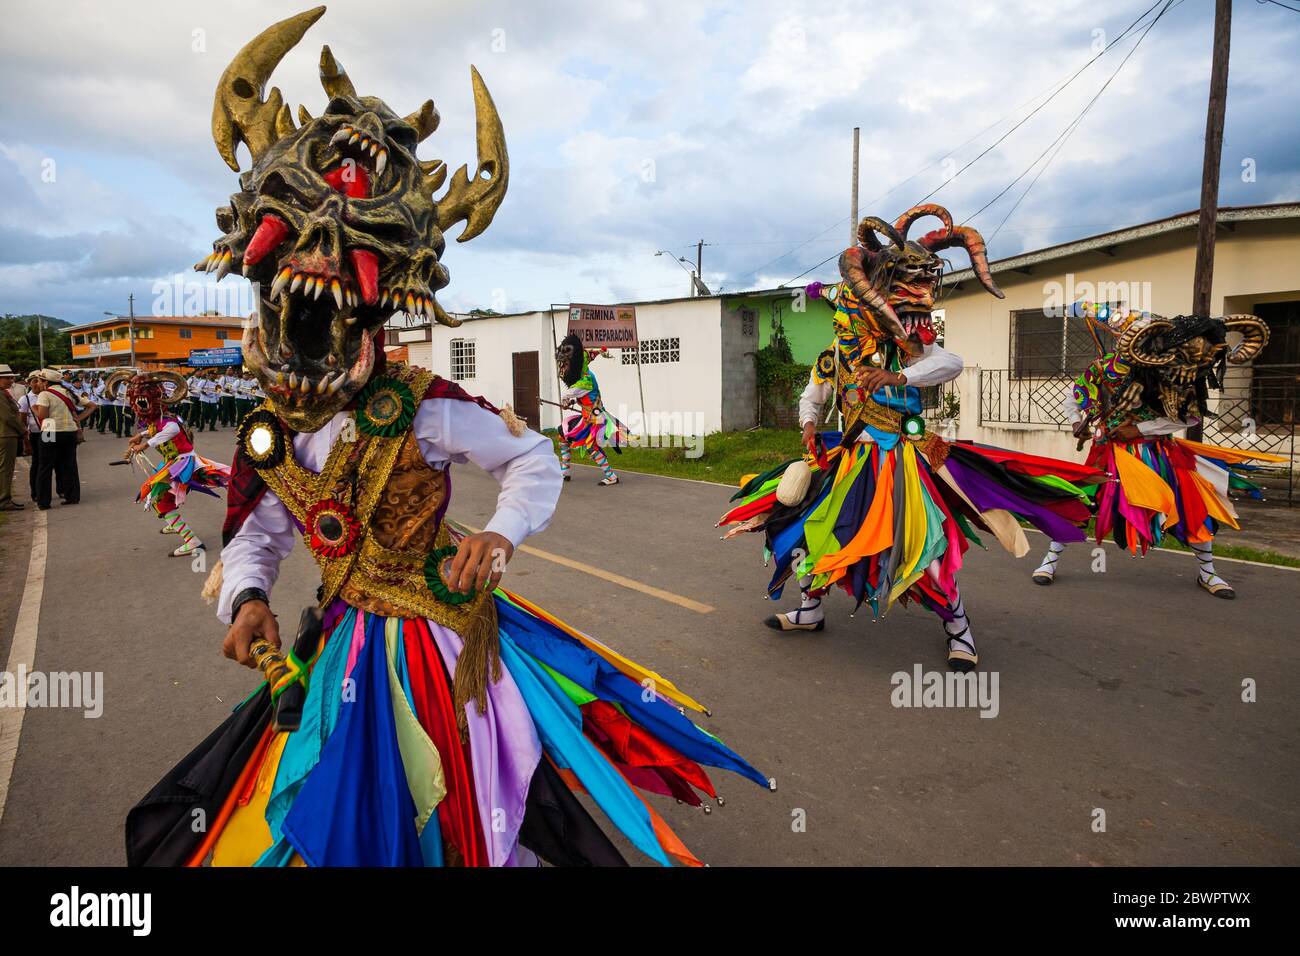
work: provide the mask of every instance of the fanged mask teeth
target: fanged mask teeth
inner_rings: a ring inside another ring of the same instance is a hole
[[[286,265],[277,275],[272,285],[269,298],[273,301],[279,297],[285,286],[290,281],[292,274],[291,269]]]

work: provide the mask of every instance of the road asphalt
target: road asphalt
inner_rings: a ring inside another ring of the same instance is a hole
[[[697,855],[711,865],[1300,864],[1300,761],[1296,761],[1300,660],[1294,651],[1300,608],[1300,572],[1225,561],[1218,569],[1239,591],[1236,602],[1216,600],[1195,587],[1195,561],[1188,555],[1158,552],[1137,560],[1107,546],[1102,574],[1089,546],[1071,547],[1052,588],[1036,587],[1028,576],[1039,559],[971,549],[961,579],[990,692],[996,675],[996,708],[896,707],[904,676],[945,669],[937,620],[919,608],[896,608],[880,621],[833,594],[824,632],[781,636],[761,623],[776,608],[762,596],[767,578],[757,535],[723,543],[714,524],[730,493],[719,485],[629,474],[618,487],[598,487],[596,470],[577,466],[552,524],[510,566],[505,585],[665,676],[712,709],[700,722],[778,782],[774,793],[727,773],[712,774],[726,805],[707,813],[657,797],[651,800]],[[37,515],[33,505],[0,525],[0,663],[9,660],[34,538],[48,543],[35,656],[36,671],[103,672],[103,713],[93,719],[74,709],[27,709],[0,825],[0,865],[121,865],[124,813],[255,686],[255,675],[219,656],[224,628],[198,596],[204,575],[168,553],[175,543],[132,499],[141,476],[108,464],[124,443],[95,434],[79,451],[84,500]],[[467,465],[455,470],[452,517],[480,528],[492,513],[496,491],[491,477]],[[316,569],[301,544],[284,566],[272,604],[289,621],[314,597]],[[194,494],[185,516],[216,551],[223,503]],[[234,431],[199,436],[201,453],[229,462]]]

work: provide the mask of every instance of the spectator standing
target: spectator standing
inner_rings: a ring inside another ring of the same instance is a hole
[[[60,373],[50,369],[42,369],[38,374],[45,384],[35,402],[35,413],[41,425],[40,439],[44,444],[40,454],[40,467],[37,483],[37,507],[47,511],[51,506],[52,480],[56,474],[66,505],[79,504],[80,488],[77,461],[78,432],[83,421],[93,410],[93,405],[82,409],[64,385]]]
[[[37,499],[37,480],[39,469],[39,461],[42,444],[40,440],[40,423],[34,411],[35,400],[43,386],[43,381],[36,370],[28,375],[26,392],[18,401],[18,406],[26,427],[26,434],[24,440],[24,449],[30,459],[29,476],[30,498],[34,503]]]
[[[12,488],[18,448],[24,432],[24,427],[17,402],[11,393],[16,377],[12,369],[6,364],[0,364],[0,511],[13,511],[22,510],[24,506],[13,500]]]
[[[106,430],[111,424],[112,409],[105,389],[105,376],[101,373],[95,376],[92,388],[93,399],[99,407],[96,417],[96,426],[99,433],[104,434]]]
[[[214,369],[206,369],[201,374],[200,394],[202,406],[201,431],[205,428],[210,431],[216,431],[217,425],[219,394],[219,388],[216,379],[216,373]]]
[[[200,430],[202,422],[201,383],[200,372],[196,369],[192,369],[187,379],[189,398],[187,404],[187,420],[194,430]]]

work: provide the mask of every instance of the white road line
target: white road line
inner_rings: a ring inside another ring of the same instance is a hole
[[[15,625],[6,671],[16,681],[19,668],[29,675],[34,666],[39,618],[45,580],[47,551],[47,512],[37,509],[32,534],[32,546],[25,586]],[[4,813],[26,707],[0,707],[0,820]]]

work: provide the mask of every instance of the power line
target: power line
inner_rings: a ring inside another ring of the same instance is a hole
[[[1113,40],[1072,74],[1024,102],[956,147],[940,153],[939,157],[865,204],[869,207],[885,198],[901,187],[998,126],[1047,92],[1047,98],[964,166],[919,201],[918,205],[928,199],[1006,139],[1012,133],[1040,111],[1089,67],[1118,44],[1144,20],[1163,0],[1156,0]],[[753,274],[785,258],[844,223],[850,217],[843,217],[820,233],[754,270]],[[777,286],[782,287],[821,267],[837,256],[837,252],[801,273]]]
[[[1283,3],[1279,2],[1279,0],[1257,0],[1257,3],[1272,3],[1272,4],[1294,12],[1300,13],[1300,8],[1293,7]]]
[[[1050,152],[1051,156],[1019,197],[997,228],[989,237],[990,242],[1054,160],[1070,137],[1137,50],[1147,35],[1156,24],[1175,4],[1175,0],[1166,0],[1165,5],[1140,35],[1133,47],[1121,61],[1115,70],[1074,119],[1038,157],[995,196],[963,222],[970,222],[994,204]]]
[[[919,200],[915,205],[923,204],[995,148],[1016,130],[1040,111],[1081,74],[1132,31],[1156,7],[1163,1],[1157,0],[1118,36],[1104,47],[1101,51],[1072,74],[1059,89],[994,142],[942,183]]]

